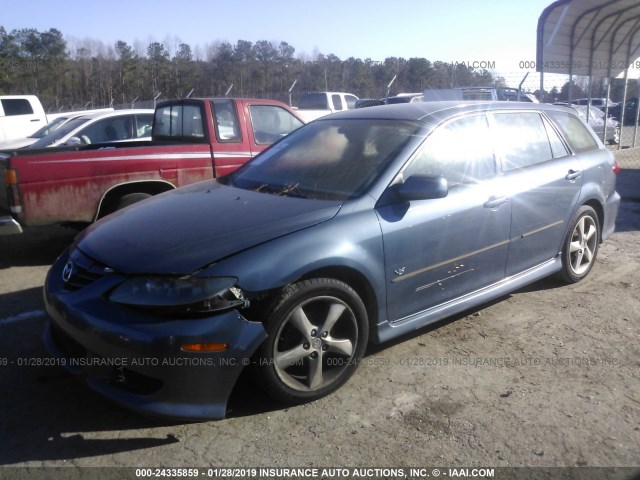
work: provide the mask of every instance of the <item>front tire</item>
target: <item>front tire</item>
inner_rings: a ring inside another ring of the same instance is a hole
[[[587,205],[582,205],[574,215],[571,222],[571,227],[565,240],[562,255],[562,269],[560,273],[561,278],[568,283],[577,283],[588,275],[595,262],[598,250],[600,239],[600,226],[598,217],[594,209]]]
[[[354,372],[364,353],[368,339],[368,321],[365,306],[355,291],[345,283],[334,279],[320,278],[303,281],[287,287],[275,302],[267,317],[266,328],[268,337],[257,352],[258,380],[271,396],[286,403],[300,403],[318,399],[336,390],[346,382]]]

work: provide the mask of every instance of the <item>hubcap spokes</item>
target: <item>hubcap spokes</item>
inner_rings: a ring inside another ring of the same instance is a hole
[[[355,316],[347,304],[334,297],[316,297],[300,305],[291,313],[278,332],[273,355],[276,373],[287,386],[297,391],[313,391],[330,384],[349,366],[354,353],[358,332]]]
[[[583,216],[577,224],[572,235],[572,239],[569,248],[571,267],[575,274],[580,275],[587,271],[590,267],[593,261],[595,250],[597,246],[597,230],[594,219],[589,216]]]

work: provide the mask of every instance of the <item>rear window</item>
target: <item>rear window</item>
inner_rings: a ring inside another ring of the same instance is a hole
[[[581,152],[591,150],[598,149],[599,145],[589,130],[577,116],[569,112],[549,111],[548,114],[563,134],[572,149],[577,152]]]
[[[202,111],[200,105],[185,104],[175,105],[161,106],[156,109],[154,120],[154,132],[155,136],[166,137],[187,137],[201,140],[205,138]]]
[[[1,101],[5,116],[29,115],[34,113],[29,101],[25,99],[2,99]]]

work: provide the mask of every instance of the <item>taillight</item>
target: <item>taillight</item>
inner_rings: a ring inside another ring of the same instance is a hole
[[[18,179],[16,170],[11,168],[7,168],[5,173],[9,207],[11,212],[16,215],[20,215],[22,212],[22,208],[20,200],[20,196],[18,186]]]
[[[616,175],[620,173],[621,170],[619,164],[618,165],[617,161],[614,161],[613,171]]]
[[[17,180],[17,174],[15,170],[9,167],[6,171],[6,185],[8,186],[13,185],[17,185],[18,181]]]

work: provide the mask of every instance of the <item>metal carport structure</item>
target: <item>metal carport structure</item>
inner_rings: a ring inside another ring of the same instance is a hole
[[[544,93],[544,81],[545,73],[553,73],[569,75],[569,103],[572,99],[572,81],[574,76],[588,76],[587,94],[591,98],[593,77],[606,79],[608,98],[611,87],[611,79],[615,78],[624,79],[623,112],[626,101],[628,80],[633,79],[640,80],[640,0],[558,0],[547,7],[539,18],[537,32],[537,49],[536,68],[540,75],[540,91]],[[636,117],[636,130],[638,121]]]

